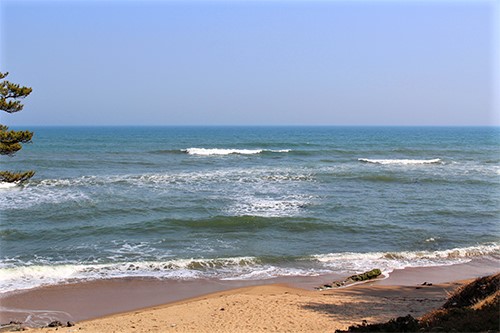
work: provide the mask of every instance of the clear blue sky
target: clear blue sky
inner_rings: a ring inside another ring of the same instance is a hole
[[[13,115],[1,114],[1,122],[11,125],[481,125],[500,125],[498,87],[499,36],[493,33],[499,28],[499,1],[160,1],[96,1],[48,1],[0,0],[1,36],[0,71],[10,71],[9,80],[33,87],[34,91],[25,101],[25,110]]]

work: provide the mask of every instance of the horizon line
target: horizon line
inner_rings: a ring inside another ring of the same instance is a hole
[[[296,124],[222,124],[167,124],[163,125],[137,124],[80,124],[82,125],[74,124],[28,124],[24,125],[24,124],[19,125],[5,125],[9,127],[409,127],[432,127],[436,128],[441,127],[453,127],[457,128],[462,127],[500,127],[500,124],[461,125],[450,124],[430,125],[429,124],[423,125],[418,124],[416,125],[398,125],[376,124]]]

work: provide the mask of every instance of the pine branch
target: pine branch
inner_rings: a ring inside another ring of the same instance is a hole
[[[21,183],[26,181],[32,177],[33,177],[35,173],[34,171],[20,172],[13,173],[8,171],[0,171],[0,182],[17,183]]]
[[[23,148],[22,147],[21,144],[17,143],[10,144],[6,144],[0,143],[0,155],[5,155],[12,156],[18,151]]]
[[[13,131],[15,130],[6,131],[0,130],[0,143],[6,144],[19,143],[26,143],[31,142],[32,136],[33,136],[33,132],[27,131]]]
[[[0,83],[0,109],[8,113],[12,113],[20,111],[23,109],[23,105],[16,99],[22,99],[28,96],[32,92],[32,88],[23,86],[21,86],[10,82],[6,80],[1,82]],[[0,73],[0,79],[5,78],[8,74],[8,72],[4,73]]]
[[[23,109],[23,104],[18,100],[26,97],[32,92],[32,88],[12,83],[6,80],[0,81],[0,110],[8,113],[12,113],[20,111]],[[27,143],[31,142],[33,133],[29,131],[19,131],[9,130],[8,126],[0,124],[0,155],[13,155],[22,148],[21,143]],[[34,171],[20,172],[13,173],[8,171],[0,171],[0,182],[19,183],[23,182],[33,177],[35,173]],[[9,74],[8,72],[2,73],[0,71],[0,79],[4,79]]]
[[[11,156],[13,155],[22,148],[21,143],[30,143],[34,132],[26,131],[19,131],[9,130],[7,125],[0,125],[0,155],[7,155]]]

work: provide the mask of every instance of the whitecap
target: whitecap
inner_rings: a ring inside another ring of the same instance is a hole
[[[0,190],[9,189],[17,187],[20,184],[16,182],[0,182]]]
[[[187,148],[180,151],[185,152],[190,155],[210,156],[215,155],[228,155],[232,154],[249,155],[259,154],[263,152],[284,153],[290,152],[290,149],[276,150],[252,149],[221,149],[213,148],[215,149],[201,148]]]
[[[440,163],[443,161],[442,160],[438,158],[432,159],[376,159],[358,158],[358,161],[367,163],[378,164],[387,165],[391,164],[400,165],[410,165],[431,164],[435,164]]]
[[[219,155],[240,154],[245,155],[258,154],[262,152],[262,150],[258,149],[257,150],[241,149],[216,149],[196,148],[189,148],[182,151],[186,152],[191,155],[203,155],[201,156]]]
[[[279,198],[262,198],[250,196],[240,196],[235,204],[228,208],[227,212],[231,215],[242,216],[248,215],[249,216],[272,217],[289,217],[298,215],[302,209],[310,203],[311,197],[295,195]]]

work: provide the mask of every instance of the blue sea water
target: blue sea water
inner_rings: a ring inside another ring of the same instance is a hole
[[[128,277],[154,277],[164,279],[263,279],[280,276],[308,276],[333,273],[351,274],[376,267],[388,272],[396,268],[455,264],[483,257],[500,260],[500,128],[392,127],[35,127],[34,143],[26,145],[15,157],[1,157],[2,169],[36,170],[36,176],[22,186],[9,187],[2,183],[0,205],[0,291],[4,292],[72,281]]]

